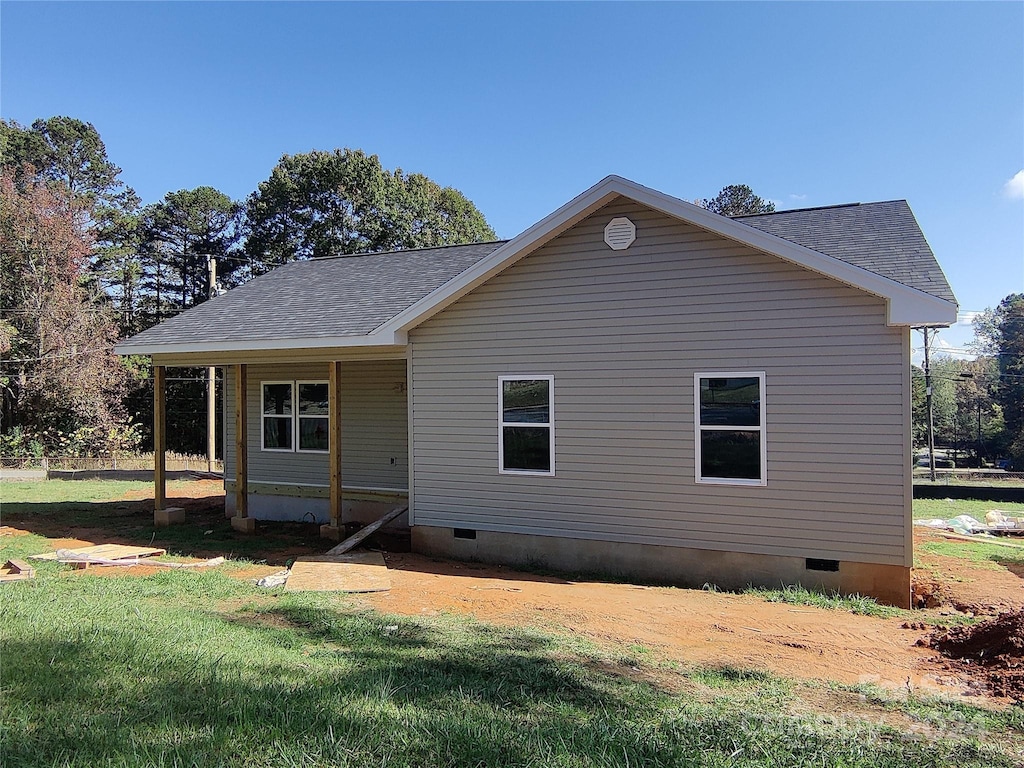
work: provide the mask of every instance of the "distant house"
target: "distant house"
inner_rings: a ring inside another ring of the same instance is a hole
[[[694,585],[794,584],[868,594],[901,606],[909,603],[912,556],[910,328],[954,322],[957,303],[906,201],[891,201],[726,218],[616,176],[609,176],[510,241],[293,262],[121,343],[118,352],[152,355],[159,381],[166,366],[223,366],[225,375],[227,509],[238,529],[253,530],[252,519],[318,519],[333,536],[348,519],[367,519],[407,499],[414,550],[432,554]]]

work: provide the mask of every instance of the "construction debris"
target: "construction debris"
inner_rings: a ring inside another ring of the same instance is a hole
[[[402,514],[408,511],[408,506],[404,506],[392,510],[377,520],[363,528],[328,551],[326,555],[340,555],[349,551],[389,522],[395,519]]]
[[[964,514],[950,519],[935,518],[915,521],[915,525],[953,532],[962,535],[990,534],[995,535],[1017,535],[1024,536],[1024,518],[1012,517],[998,510],[990,510],[986,515],[985,524],[969,515]]]
[[[34,560],[60,560],[59,553],[64,552],[66,558],[70,555],[86,557],[93,557],[112,561],[129,560],[136,560],[140,558],[158,556],[166,554],[166,550],[157,548],[131,546],[115,544],[103,544],[70,549],[64,549],[49,553],[29,556]]]
[[[265,588],[272,588],[284,585],[287,581],[291,572],[290,569],[285,569],[263,577],[256,582],[257,586]]]
[[[54,552],[30,556],[30,559],[54,561],[70,564],[79,569],[88,568],[92,566],[128,566],[143,565],[168,568],[200,568],[217,566],[225,563],[225,558],[217,557],[204,561],[188,563],[157,561],[149,558],[166,554],[165,549],[114,544],[104,544],[70,549],[59,549]]]
[[[144,561],[137,558],[131,558],[111,559],[89,554],[85,554],[71,550],[56,550],[57,562],[72,564],[80,568],[87,568],[91,566],[121,566],[130,567],[138,565],[171,568],[200,568],[217,566],[226,562],[225,557],[217,557],[203,561],[195,562],[167,562],[148,559]]]
[[[23,561],[18,559],[12,559],[7,561],[0,569],[0,582],[6,582],[30,579],[35,577],[35,569]]]
[[[388,591],[391,587],[390,576],[383,557],[379,552],[362,552],[337,555],[310,556],[298,558],[293,564],[285,586],[285,591],[331,591],[353,593]]]

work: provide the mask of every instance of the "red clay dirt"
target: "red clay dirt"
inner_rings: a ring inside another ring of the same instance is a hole
[[[482,621],[570,633],[630,656],[646,652],[656,658],[687,664],[767,670],[781,676],[853,683],[868,682],[892,689],[941,692],[947,695],[979,697],[995,705],[1006,703],[1007,688],[995,686],[981,665],[950,662],[929,646],[932,632],[960,607],[979,615],[1024,608],[1024,576],[1007,567],[933,555],[920,550],[916,586],[940,607],[920,611],[915,621],[858,616],[847,612],[769,602],[753,596],[607,582],[575,581],[514,571],[505,567],[443,561],[410,553],[384,553],[393,580],[390,592],[350,596],[356,604],[395,614],[429,616],[444,613],[471,616]],[[176,483],[171,493],[177,506],[220,504],[223,493],[217,480]],[[280,569],[287,552],[306,548],[275,533],[272,565],[254,566],[235,576],[254,580]],[[154,569],[146,568],[90,569],[90,574],[106,570],[139,575]],[[64,539],[52,541],[55,547],[81,546],[91,542]],[[202,510],[206,519],[223,521],[222,508]],[[144,491],[125,498],[147,499]],[[86,537],[93,532],[75,531]]]
[[[991,692],[997,696],[1006,697],[1018,702],[1024,702],[1024,611],[1002,613],[996,617],[972,626],[955,627],[947,631],[935,631],[927,638],[920,640],[919,644],[939,650],[949,661],[949,668],[954,669],[969,667],[969,674],[981,673],[987,681]]]

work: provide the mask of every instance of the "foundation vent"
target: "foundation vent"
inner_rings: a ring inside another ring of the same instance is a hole
[[[477,538],[476,534],[476,530],[472,529],[454,528],[453,531],[454,538],[475,540]]]
[[[635,226],[632,221],[625,217],[615,217],[606,226],[604,232],[604,241],[612,250],[625,250],[636,240],[636,231]]]
[[[807,558],[805,564],[806,570],[829,572],[839,572],[839,561],[835,560]]]

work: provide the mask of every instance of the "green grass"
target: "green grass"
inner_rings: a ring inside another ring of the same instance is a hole
[[[799,605],[813,606],[826,609],[843,611],[855,614],[887,618],[894,617],[909,617],[913,612],[878,604],[873,598],[859,595],[842,595],[835,593],[824,593],[810,590],[798,585],[772,589],[760,587],[749,587],[743,593],[754,595],[767,601]]]
[[[51,480],[47,481],[0,481],[0,509],[6,509],[8,505],[17,504],[58,503],[78,503],[115,500],[132,491],[151,491],[154,485],[150,482],[106,480]],[[180,487],[182,481],[170,481],[168,485],[169,494],[173,495],[174,487]]]
[[[142,578],[62,577],[60,565],[44,564],[36,581],[5,585],[2,607],[4,766],[340,765],[439,766],[643,766],[710,765],[1012,766],[1013,756],[986,737],[988,726],[923,743],[895,728],[849,717],[839,726],[812,713],[790,714],[794,686],[761,671],[697,668],[656,686],[617,672],[618,661],[530,628],[502,629],[458,618],[412,619],[356,610],[342,597],[265,592],[216,572],[170,572]]]
[[[927,541],[918,546],[919,551],[967,560],[977,564],[984,568],[996,569],[1017,566],[1024,568],[1024,548],[1018,549],[1008,547],[981,539],[969,541],[954,540],[942,541]]]
[[[221,569],[111,578],[43,562],[35,580],[0,586],[0,763],[7,768],[30,766],[561,766],[1012,766],[1023,758],[1024,720],[1019,707],[995,716],[980,708],[872,693],[865,712],[821,712],[804,702],[805,687],[761,670],[660,664],[651,649],[634,644],[628,656],[525,626],[500,628],[457,617],[409,618],[361,610],[345,596],[261,590]],[[47,550],[47,537],[35,534],[0,538],[0,560],[18,552]],[[33,501],[20,513],[36,530],[67,525],[64,510],[49,521],[45,506]],[[92,524],[114,513],[96,496]],[[923,722],[930,729],[925,740],[915,728]],[[883,723],[878,713],[897,713]]]

